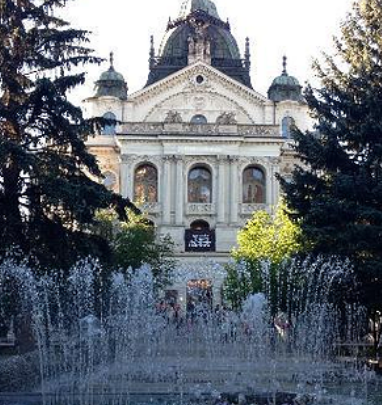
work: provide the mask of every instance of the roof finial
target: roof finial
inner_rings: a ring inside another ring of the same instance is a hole
[[[283,69],[282,73],[283,75],[287,75],[287,56],[284,55],[283,58]]]
[[[249,37],[246,37],[245,44],[245,66],[248,71],[250,70],[250,42]]]
[[[149,61],[149,66],[151,70],[154,65],[155,63],[155,50],[154,41],[154,37],[152,34],[150,37],[150,44]]]
[[[110,52],[110,69],[114,69],[114,52],[112,52],[114,51]]]

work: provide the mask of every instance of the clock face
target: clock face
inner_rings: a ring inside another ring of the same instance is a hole
[[[116,176],[114,173],[110,172],[105,172],[104,175],[103,184],[107,189],[112,190],[116,184],[117,181]]]

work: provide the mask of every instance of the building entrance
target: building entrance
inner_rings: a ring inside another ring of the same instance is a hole
[[[204,312],[208,311],[212,309],[213,299],[212,288],[212,284],[210,280],[202,279],[190,280],[187,284],[187,310],[188,314],[196,314],[200,312]]]

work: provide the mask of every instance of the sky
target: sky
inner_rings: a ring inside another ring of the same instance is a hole
[[[351,9],[352,0],[214,0],[222,20],[230,19],[231,30],[237,41],[243,55],[245,38],[249,37],[251,44],[252,64],[251,73],[253,88],[265,95],[273,79],[281,73],[283,54],[288,57],[288,73],[296,77],[302,85],[308,81],[314,84],[315,80],[311,65],[315,58],[320,59],[323,51],[333,53],[333,35],[340,35],[340,24]],[[108,58],[111,51],[115,54],[115,69],[123,74],[128,85],[130,94],[142,88],[147,80],[150,35],[153,35],[157,51],[164,34],[169,17],[177,19],[183,0],[75,0],[68,3],[63,15],[74,27],[90,30],[90,47],[94,49],[97,56]],[[107,61],[101,66],[88,68],[87,83],[72,96],[77,101],[93,94],[94,82],[104,70],[108,69],[109,65]]]

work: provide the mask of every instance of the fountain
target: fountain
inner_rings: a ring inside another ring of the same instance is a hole
[[[77,405],[104,405],[189,403],[218,405],[233,404],[266,404],[279,405],[332,404],[350,405],[369,404],[370,392],[378,386],[374,376],[355,356],[338,356],[340,339],[355,342],[361,342],[363,311],[350,304],[340,311],[326,299],[334,284],[339,289],[339,278],[344,265],[333,260],[330,264],[321,259],[312,263],[291,263],[283,287],[283,307],[276,308],[277,315],[272,319],[269,300],[271,288],[268,263],[263,263],[264,292],[247,297],[240,314],[221,308],[214,311],[205,307],[196,309],[193,315],[175,317],[159,306],[150,267],[144,266],[129,276],[116,272],[106,282],[100,276],[101,270],[95,261],[85,260],[77,265],[66,279],[61,275],[36,277],[27,265],[19,265],[8,259],[0,267],[0,291],[3,297],[9,293],[16,294],[18,306],[18,324],[25,323],[33,335],[35,349],[26,354],[0,361],[0,404]],[[317,289],[316,282],[319,278],[324,288]]]

